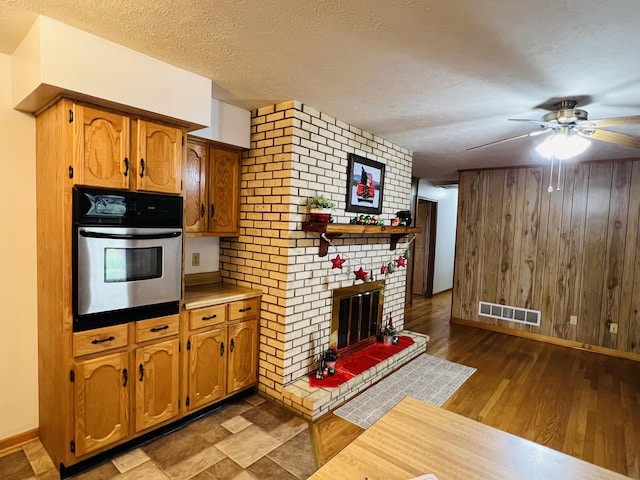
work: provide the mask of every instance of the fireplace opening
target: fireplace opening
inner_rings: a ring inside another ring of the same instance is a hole
[[[358,350],[376,341],[376,336],[380,330],[383,308],[384,280],[380,280],[333,290],[333,298],[330,343],[336,344],[341,355],[345,355]]]

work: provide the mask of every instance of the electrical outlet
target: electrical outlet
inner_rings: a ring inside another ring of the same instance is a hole
[[[618,324],[616,323],[610,323],[609,329],[610,331],[610,333],[612,333],[616,334],[618,331]]]
[[[570,325],[577,325],[577,316],[573,315],[571,315],[570,318]]]
[[[192,253],[192,263],[191,261],[192,266],[199,266],[200,264],[200,253]]]

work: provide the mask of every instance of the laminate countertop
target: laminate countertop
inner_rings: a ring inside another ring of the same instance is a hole
[[[184,305],[187,310],[248,299],[262,295],[261,291],[244,287],[228,284],[218,282],[205,284],[186,286],[184,296]]]

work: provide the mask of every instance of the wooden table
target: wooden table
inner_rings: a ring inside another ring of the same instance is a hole
[[[460,479],[505,480],[550,480],[629,479],[624,476],[513,435],[501,431],[438,407],[407,397],[310,477],[310,480],[406,480],[426,474],[435,474],[438,480]]]

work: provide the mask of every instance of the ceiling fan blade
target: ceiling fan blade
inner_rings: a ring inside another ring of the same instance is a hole
[[[533,123],[539,125],[544,128],[547,128],[556,129],[563,125],[561,125],[557,123],[546,122],[541,120],[525,119],[507,119],[510,121],[522,122],[529,123]]]
[[[552,131],[551,129],[546,129],[542,130],[537,130],[529,133],[508,138],[473,147],[467,149],[465,150],[469,151],[485,147],[499,144],[519,139],[536,136]]]
[[[596,129],[585,129],[583,130],[579,129],[575,132],[580,136],[589,139],[597,140],[627,147],[636,148],[640,148],[640,137],[622,133]]]
[[[593,124],[596,127],[600,128],[614,126],[627,125],[636,124],[640,124],[640,114],[635,116],[617,117],[611,118],[607,118],[595,120],[589,120],[589,123]]]

